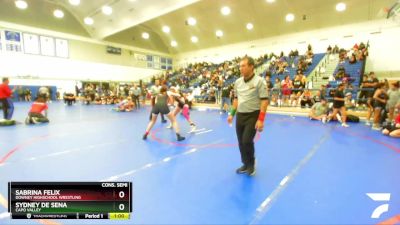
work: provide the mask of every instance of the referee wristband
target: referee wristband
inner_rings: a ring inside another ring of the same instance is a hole
[[[237,110],[232,108],[229,114],[232,116],[235,116],[236,112],[236,111]]]
[[[258,119],[260,121],[264,122],[266,114],[265,112],[260,112]]]

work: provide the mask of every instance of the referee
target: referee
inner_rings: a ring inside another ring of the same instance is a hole
[[[253,140],[257,131],[262,132],[264,127],[264,121],[268,104],[268,95],[265,80],[254,74],[254,65],[255,63],[253,58],[247,56],[240,60],[240,70],[242,77],[236,80],[234,87],[234,99],[232,108],[228,118],[228,123],[231,124],[236,113],[237,114],[236,125],[236,131],[240,150],[241,158],[243,165],[235,171],[240,174],[247,173],[250,177],[256,174],[255,164],[255,153],[254,142]]]

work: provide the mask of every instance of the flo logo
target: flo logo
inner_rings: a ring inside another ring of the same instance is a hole
[[[391,194],[389,193],[366,193],[366,195],[374,201],[382,203],[383,204],[379,205],[373,212],[372,211],[371,218],[375,219],[379,219],[383,213],[384,213],[389,211],[389,206],[388,201],[389,203]]]

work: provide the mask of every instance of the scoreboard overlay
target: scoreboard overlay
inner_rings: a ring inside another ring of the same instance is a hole
[[[8,209],[12,219],[107,219],[118,220],[129,219],[132,211],[132,182],[8,182],[8,200],[9,204]]]

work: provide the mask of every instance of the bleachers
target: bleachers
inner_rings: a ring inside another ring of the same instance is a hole
[[[300,57],[298,56],[294,58],[293,62],[295,66],[294,69],[290,64],[286,69],[286,70],[283,75],[279,75],[275,73],[271,74],[271,80],[274,84],[276,78],[278,77],[282,80],[284,76],[289,75],[291,80],[293,80],[296,74],[297,70],[297,64],[299,60]],[[306,77],[311,74],[312,71],[318,66],[321,61],[325,56],[325,53],[317,53],[319,54],[314,54],[313,61],[313,62],[304,72],[304,74]],[[286,60],[288,60],[288,57],[285,57]]]
[[[342,67],[345,69],[345,73],[350,75],[350,77],[352,81],[353,86],[359,86],[360,84],[361,72],[363,65],[364,61],[357,61],[356,63],[352,64],[350,64],[348,60],[344,60],[346,61],[343,63],[339,63],[335,70],[334,74],[336,74],[341,66]]]
[[[365,61],[357,61],[356,63],[352,64],[349,63],[348,59],[346,59],[343,63],[339,63],[336,68],[333,74],[336,75],[337,71],[338,73],[339,68],[343,67],[345,70],[345,74],[348,74],[350,79],[353,86],[354,87],[358,88],[360,84],[360,81],[362,74],[361,74],[363,66]],[[341,83],[341,80],[337,80],[335,81],[330,81],[329,83],[329,87],[332,88],[336,88],[339,83]],[[353,98],[357,98],[357,94],[358,90],[356,89],[352,91],[351,90],[352,96]]]

